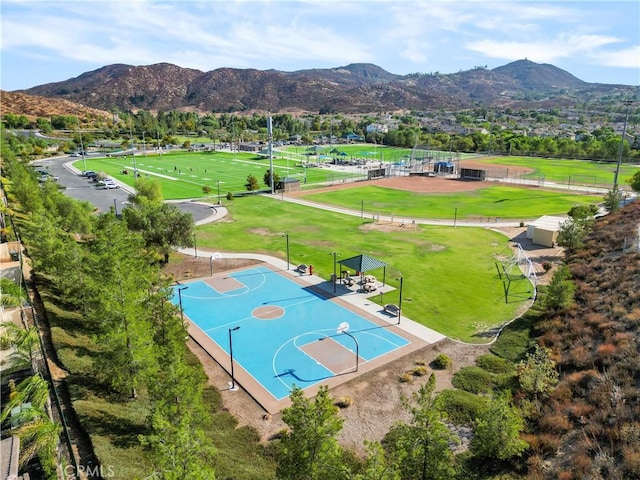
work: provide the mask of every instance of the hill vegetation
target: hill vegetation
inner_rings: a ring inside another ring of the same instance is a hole
[[[247,111],[345,113],[391,112],[401,110],[463,109],[481,105],[486,107],[535,108],[561,107],[609,100],[616,97],[631,98],[638,95],[638,87],[619,85],[589,84],[554,66],[520,60],[492,70],[480,67],[452,74],[433,72],[401,76],[390,73],[373,64],[354,64],[331,69],[314,69],[291,72],[268,70],[220,68],[209,72],[203,72],[166,63],[143,66],[117,64],[106,66],[71,79],[30,88],[22,93],[53,98],[65,99],[99,109],[144,110],[164,111],[185,109],[202,112],[236,112]]]

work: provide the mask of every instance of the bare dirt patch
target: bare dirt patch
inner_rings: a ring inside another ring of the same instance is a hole
[[[349,188],[356,188],[364,186],[377,186],[387,188],[391,188],[419,193],[446,193],[466,191],[470,191],[491,186],[492,182],[472,181],[467,181],[450,178],[418,176],[406,176],[404,177],[395,177],[376,180],[341,184],[309,190],[288,193],[287,195],[293,197],[299,197],[307,194],[327,192]]]

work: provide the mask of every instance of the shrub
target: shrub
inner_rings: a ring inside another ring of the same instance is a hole
[[[399,381],[402,383],[412,383],[413,379],[413,375],[409,372],[405,372],[399,376]]]
[[[464,367],[455,373],[452,379],[453,386],[471,393],[488,393],[493,389],[494,383],[494,375],[478,367],[473,366],[471,367]]]
[[[339,398],[335,401],[334,405],[341,409],[346,408],[352,405],[352,399],[353,398],[344,396]]]
[[[441,369],[445,369],[449,368],[452,364],[452,361],[450,357],[445,354],[440,354],[434,359],[433,364],[434,368]]]
[[[226,195],[226,199],[230,201],[232,201],[234,197],[232,192],[228,192]]]
[[[504,359],[493,354],[485,354],[477,358],[475,362],[477,366],[495,374],[506,373],[513,371],[513,364]]]
[[[455,424],[462,425],[471,425],[479,415],[479,413],[483,407],[485,400],[481,397],[463,390],[449,389],[443,391],[438,395],[437,400],[442,409],[447,415],[448,420]]]
[[[427,373],[428,372],[426,367],[424,366],[416,366],[412,371],[413,375],[417,377],[425,376]]]
[[[545,273],[551,270],[552,266],[551,262],[547,261],[543,261],[541,265]]]

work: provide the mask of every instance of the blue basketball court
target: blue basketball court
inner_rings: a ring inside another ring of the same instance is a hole
[[[375,319],[333,298],[328,298],[315,287],[306,285],[299,280],[262,265],[208,278],[185,282],[174,287],[173,303],[179,304],[178,286],[182,289],[180,293],[185,317],[191,321],[190,333],[226,370],[230,371],[230,345],[232,349],[236,379],[245,389],[250,390],[240,378],[244,376],[256,383],[277,401],[287,398],[293,385],[304,389],[322,384],[341,376],[352,378],[357,368],[362,371],[371,363],[410,345],[415,339],[389,324]],[[213,348],[207,348],[197,337],[211,340]],[[224,357],[219,359],[216,352]],[[348,325],[346,333],[342,331]]]

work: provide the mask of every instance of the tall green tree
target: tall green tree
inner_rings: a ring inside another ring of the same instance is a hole
[[[435,375],[431,374],[430,378],[413,396],[413,404],[405,403],[411,415],[411,423],[400,423],[393,427],[386,436],[383,443],[389,455],[394,458],[398,465],[403,479],[428,480],[440,480],[451,479],[455,473],[453,454],[449,445],[454,441],[454,437],[444,422],[442,412],[438,405],[434,394],[436,384]]]
[[[341,461],[342,453],[336,438],[342,427],[343,420],[338,416],[337,410],[328,394],[328,387],[321,386],[314,400],[306,399],[300,387],[296,387],[291,391],[290,398],[293,405],[283,410],[282,417],[289,429],[282,434],[277,450],[276,458],[278,463],[276,473],[279,479],[298,480],[315,480],[319,479],[328,480],[340,479],[345,477]]]
[[[534,399],[538,412],[540,409],[540,400],[545,398],[553,391],[559,380],[559,375],[556,369],[556,363],[551,357],[551,349],[535,345],[534,351],[527,354],[526,358],[517,365],[517,378],[522,389]]]
[[[509,394],[503,393],[486,402],[475,422],[474,436],[470,445],[471,452],[478,457],[487,460],[495,459],[500,460],[507,460],[513,457],[522,455],[529,445],[520,437],[524,427],[524,421],[519,411],[511,405]]]
[[[382,445],[378,442],[369,442],[365,441],[367,455],[362,473],[355,475],[354,480],[401,480],[401,476],[397,466],[393,458],[387,455]]]
[[[135,205],[156,204],[160,204],[163,200],[161,185],[159,181],[153,178],[139,177],[135,183],[136,193],[129,196],[129,201]]]
[[[566,264],[562,264],[554,273],[545,293],[544,300],[544,307],[550,310],[558,310],[571,304],[573,301],[575,290],[575,285],[571,278],[571,273],[568,266]]]
[[[634,192],[640,192],[640,170],[637,170],[632,177],[627,180],[627,182],[631,187]]]
[[[168,299],[172,292],[166,279],[161,279],[151,290],[146,303],[146,308],[151,317],[154,349],[157,356],[157,367],[149,370],[146,380],[151,406],[151,412],[149,416],[150,434],[140,438],[141,442],[150,448],[156,469],[160,472],[158,477],[167,480],[189,478],[206,480],[215,478],[212,467],[215,450],[205,430],[213,428],[203,402],[203,393],[207,380],[206,376],[199,366],[188,364],[186,360],[188,352],[185,342],[187,333],[177,309]]]
[[[128,391],[134,399],[137,395],[137,388],[142,384],[149,369],[153,367],[155,362],[152,338],[151,320],[146,304],[149,292],[158,273],[144,253],[144,241],[138,234],[128,231],[125,224],[117,220],[113,214],[103,214],[99,218],[95,236],[88,244],[93,255],[92,265],[96,274],[100,276],[100,282],[92,282],[92,294],[96,302],[91,307],[91,316],[97,320],[99,332],[100,357],[97,363],[98,371],[114,388],[123,393]]]
[[[168,262],[170,250],[175,247],[189,247],[194,245],[194,223],[192,214],[180,211],[178,207],[172,204],[144,202],[136,206],[123,210],[123,217],[129,229],[140,234],[144,240],[147,247],[154,249],[164,256],[164,263]]]
[[[621,202],[623,201],[625,195],[623,191],[616,185],[613,189],[609,190],[604,197],[603,202],[605,208],[610,214],[618,210],[619,210]]]
[[[271,187],[271,169],[268,169],[265,173],[263,177],[263,181],[266,186]],[[273,181],[274,189],[280,180],[280,177],[278,173],[274,171],[273,174]]]
[[[247,190],[252,191],[259,189],[259,184],[257,179],[253,174],[252,176],[251,174],[247,176],[246,182],[246,186]]]

